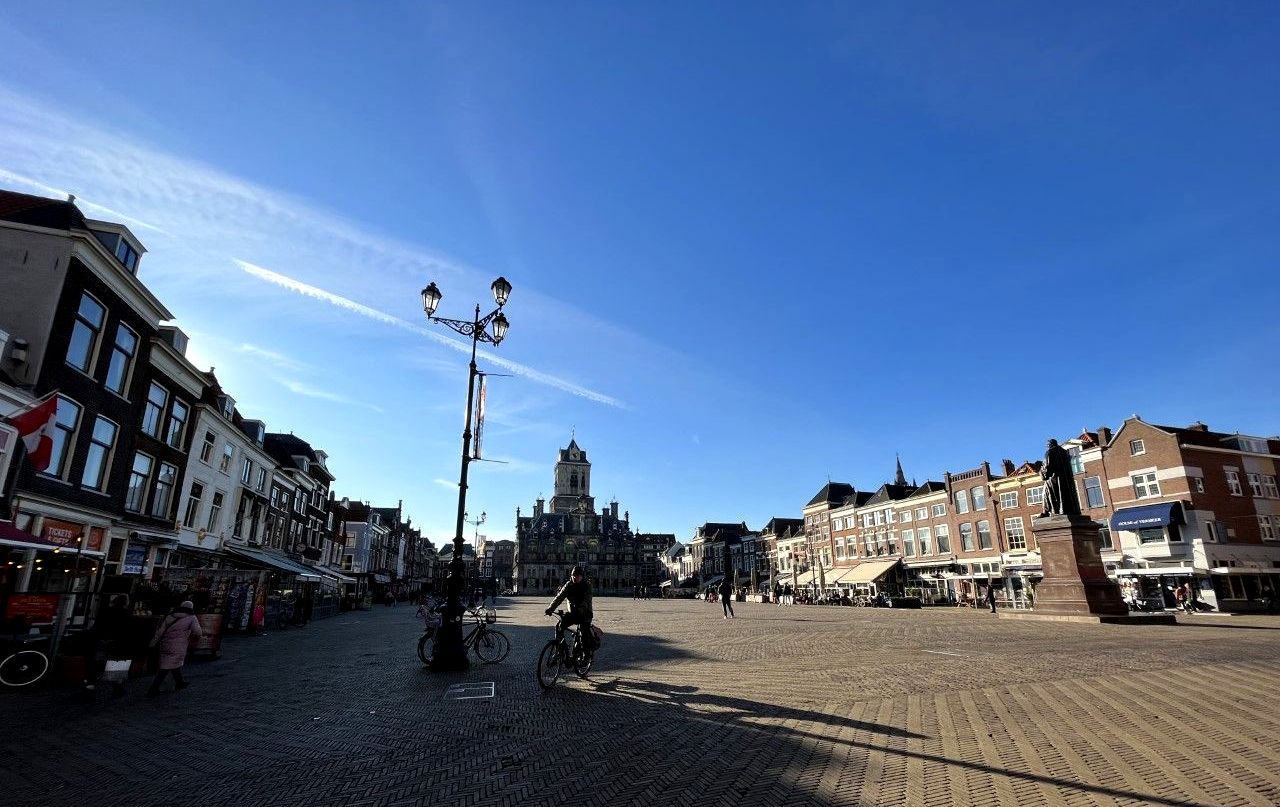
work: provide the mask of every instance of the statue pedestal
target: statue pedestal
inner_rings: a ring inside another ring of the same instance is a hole
[[[1006,611],[999,615],[1004,618],[1081,622],[1137,624],[1176,624],[1174,614],[1144,613],[1132,616],[1122,597],[1119,586],[1107,576],[1100,556],[1099,535],[1100,525],[1085,516],[1056,515],[1032,518],[1032,531],[1040,550],[1044,575],[1035,590],[1034,611]]]

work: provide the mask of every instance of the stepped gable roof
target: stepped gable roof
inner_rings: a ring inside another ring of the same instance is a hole
[[[853,495],[856,491],[853,484],[837,482],[829,482],[804,506],[808,507],[819,504],[838,505],[842,503],[846,497]]]
[[[931,480],[920,485],[912,492],[908,498],[913,498],[919,496],[924,496],[941,491],[945,490],[945,483]]]
[[[86,220],[73,201],[53,199],[10,191],[0,191],[0,220],[29,225],[63,230],[78,229],[89,229]]]

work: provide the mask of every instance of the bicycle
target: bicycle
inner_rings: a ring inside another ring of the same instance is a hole
[[[555,637],[544,646],[538,657],[536,671],[539,684],[544,690],[553,687],[566,667],[571,667],[579,678],[585,679],[588,675],[594,659],[594,653],[585,649],[582,642],[581,626],[567,626],[563,623],[567,612],[560,610],[555,612],[558,618],[555,630]]]
[[[489,664],[501,662],[510,653],[511,644],[506,635],[488,626],[496,622],[496,612],[492,609],[468,608],[468,614],[475,619],[475,623],[471,630],[464,638],[464,649],[473,650],[482,662]],[[441,623],[441,617],[438,609],[444,603],[437,603],[429,607],[425,605],[419,607],[418,614],[423,617],[426,624],[423,636],[419,640],[417,646],[418,657],[424,665],[430,664],[432,655],[430,650]]]
[[[30,685],[41,679],[49,670],[50,662],[46,653],[39,649],[34,649],[33,645],[47,645],[50,637],[43,635],[13,635],[0,638],[0,657],[4,657],[0,664],[0,683],[10,687],[20,687]]]

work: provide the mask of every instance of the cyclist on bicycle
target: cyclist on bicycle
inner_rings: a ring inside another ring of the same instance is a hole
[[[564,584],[545,613],[550,617],[560,603],[567,600],[569,604],[569,612],[563,619],[564,626],[579,625],[584,648],[589,652],[593,652],[596,648],[595,638],[591,628],[591,623],[593,616],[591,587],[585,576],[581,566],[575,564],[570,573],[570,580]]]

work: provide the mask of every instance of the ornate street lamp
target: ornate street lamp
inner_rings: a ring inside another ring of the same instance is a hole
[[[511,284],[502,276],[490,284],[497,308],[482,317],[477,303],[473,319],[469,321],[436,317],[435,312],[443,295],[433,281],[421,293],[423,309],[429,321],[439,323],[472,340],[471,357],[469,367],[467,399],[462,445],[461,466],[453,553],[446,584],[448,595],[447,603],[442,609],[442,624],[437,632],[431,670],[440,671],[467,669],[469,662],[463,639],[463,615],[462,594],[465,583],[463,555],[467,484],[470,456],[475,380],[478,374],[475,357],[478,342],[483,341],[498,346],[505,337],[509,324],[502,311],[512,290]]]

